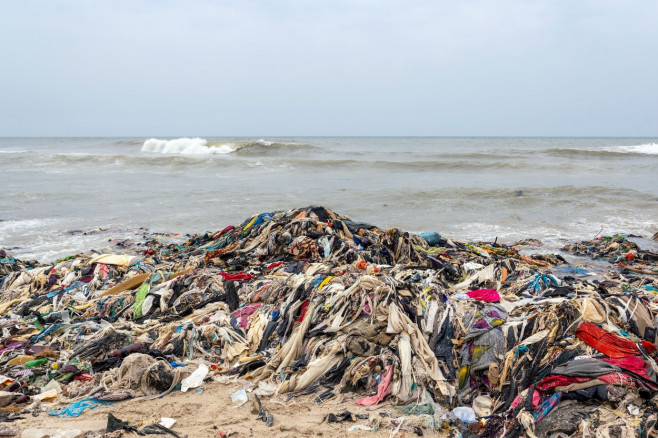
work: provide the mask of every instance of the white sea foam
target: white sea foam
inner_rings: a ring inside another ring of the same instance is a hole
[[[233,152],[237,149],[231,144],[222,144],[218,145],[208,144],[208,140],[201,138],[181,138],[170,140],[164,140],[152,138],[145,141],[141,149],[144,152],[153,152],[167,154],[200,155],[223,154],[228,154]]]
[[[511,243],[518,240],[529,238],[537,238],[542,240],[544,250],[557,251],[569,241],[575,241],[591,239],[598,235],[611,235],[619,232],[636,234],[648,238],[658,231],[658,225],[648,217],[620,217],[612,215],[603,215],[596,219],[582,217],[573,219],[571,223],[565,224],[554,224],[544,221],[538,221],[521,226],[519,225],[472,222],[456,223],[451,226],[444,227],[446,236],[471,241],[491,241],[497,238],[499,242]]]
[[[611,152],[624,153],[647,154],[652,155],[658,155],[658,143],[649,143],[647,144],[636,145],[628,146],[618,146],[606,148],[603,148],[603,150]]]
[[[0,236],[14,235],[19,234],[26,234],[45,229],[58,223],[61,220],[53,218],[36,219],[16,220],[3,220],[0,216]]]
[[[275,143],[261,139],[255,141],[233,142],[210,142],[202,138],[181,138],[170,140],[165,140],[152,138],[145,141],[141,149],[142,152],[151,152],[167,154],[190,155],[200,155],[229,154],[245,148],[261,146],[269,147],[274,145]]]

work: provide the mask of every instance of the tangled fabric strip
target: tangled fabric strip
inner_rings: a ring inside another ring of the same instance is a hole
[[[584,321],[576,331],[576,336],[592,347],[604,354],[612,358],[623,358],[629,356],[641,354],[642,352],[638,346],[638,344],[622,338],[609,332],[594,324]],[[642,341],[640,344],[648,353],[652,353],[656,350],[656,346],[652,343],[648,341]]]
[[[95,409],[101,407],[107,407],[115,402],[113,401],[98,400],[94,398],[88,398],[75,402],[70,405],[57,410],[50,410],[48,413],[49,415],[59,417],[77,417],[81,415],[86,409]]]

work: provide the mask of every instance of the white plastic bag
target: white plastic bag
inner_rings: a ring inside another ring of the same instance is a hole
[[[200,386],[207,375],[209,371],[209,367],[204,364],[200,364],[198,368],[189,376],[183,379],[181,383],[181,392],[187,392],[188,389],[193,388]]]
[[[474,411],[471,407],[467,407],[463,406],[464,407],[457,407],[452,410],[451,413],[460,420],[465,423],[472,423],[476,421],[476,416]]]

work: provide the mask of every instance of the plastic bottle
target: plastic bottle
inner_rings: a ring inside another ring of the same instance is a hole
[[[47,363],[49,359],[45,358],[40,358],[42,359],[38,359],[26,362],[25,365],[26,367],[31,368],[43,365]]]

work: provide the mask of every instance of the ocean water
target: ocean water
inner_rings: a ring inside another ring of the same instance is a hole
[[[658,230],[658,138],[288,138],[0,138],[0,245],[17,257],[47,261],[101,245],[111,236],[131,236],[142,227],[159,232],[193,233],[218,230],[256,213],[322,204],[344,215],[383,227],[398,227],[412,231],[437,231],[452,238],[508,242],[529,237],[542,239],[552,249],[568,241],[591,238],[600,233],[627,232],[649,237]]]

